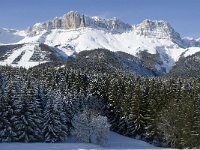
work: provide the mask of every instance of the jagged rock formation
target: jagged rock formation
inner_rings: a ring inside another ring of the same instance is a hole
[[[182,45],[182,40],[179,34],[180,33],[175,32],[175,31],[171,26],[170,24],[164,21],[160,20],[159,21],[155,20],[144,20],[143,22],[135,27],[135,30],[136,34],[147,37],[152,38],[169,39],[176,43],[180,45]]]
[[[62,28],[65,29],[72,29],[80,27],[81,22],[81,18],[79,13],[77,12],[70,12],[66,14],[65,14],[62,19]]]
[[[86,27],[85,16],[83,14],[82,17],[80,27]]]
[[[53,21],[53,28],[58,29],[62,27],[62,21],[57,17],[55,17]]]
[[[132,26],[122,22],[118,19],[114,17],[113,19],[104,19],[97,17],[90,17],[82,15],[80,15],[80,13],[72,11],[71,11],[67,13],[62,17],[60,18],[57,17],[52,20],[53,21],[49,21],[42,23],[38,23],[33,26],[28,28],[27,33],[28,31],[29,35],[34,35],[39,33],[44,30],[59,29],[74,29],[82,27],[101,28],[102,30],[102,28],[109,31],[120,32],[133,29],[132,28]]]

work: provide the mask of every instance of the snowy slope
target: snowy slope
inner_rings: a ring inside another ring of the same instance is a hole
[[[200,47],[191,47],[189,48],[188,48],[185,52],[183,56],[186,57],[194,54],[198,52],[200,52]]]
[[[38,44],[30,43],[32,44],[24,44],[22,47],[14,49],[12,52],[9,52],[5,55],[8,57],[4,60],[2,60],[0,61],[0,65],[10,65],[14,67],[22,67],[27,68],[35,66],[41,64],[39,63],[44,63],[47,61],[30,61],[30,59],[32,56],[34,52],[35,46],[38,46]],[[20,60],[17,60],[18,59]]]
[[[95,29],[91,28],[80,28],[78,29],[72,29],[68,30],[56,29],[49,31],[44,31],[39,35],[32,37],[26,37],[18,43],[22,43],[35,42],[44,43],[53,47],[55,46],[61,50],[67,55],[71,55],[75,52],[81,52],[79,51],[94,49],[99,48],[103,48],[108,49],[112,51],[121,51],[137,56],[138,52],[146,50],[151,54],[156,54],[157,52],[161,55],[161,59],[163,59],[163,67],[167,68],[167,73],[179,58],[180,56],[186,49],[182,48],[175,43],[168,39],[157,39],[154,37],[148,37],[142,36],[137,34],[135,30],[132,30],[128,32],[112,34],[112,33],[102,30]],[[164,57],[166,55],[170,56],[168,60],[165,60]]]
[[[51,21],[35,24],[26,31],[12,31],[3,29],[2,35],[6,34],[5,39],[0,33],[0,43],[12,43],[33,45],[43,43],[52,47],[61,55],[66,58],[69,56],[82,51],[100,48],[104,48],[113,51],[122,51],[138,57],[141,52],[145,51],[149,54],[155,54],[156,60],[153,68],[157,70],[164,70],[164,73],[168,73],[182,55],[186,57],[195,53],[199,52],[200,40],[190,39],[188,38],[182,39],[180,35],[172,28],[170,24],[164,21],[150,20],[145,20],[140,24],[133,26],[127,24],[120,21],[116,18],[108,19],[103,19],[99,17],[90,17],[82,15],[77,12],[70,12],[59,18],[55,18]],[[3,62],[0,62],[1,65],[24,66],[28,68],[40,64],[36,62],[29,62],[29,59],[24,59],[20,61],[27,65],[20,63],[13,65],[12,64],[13,57],[23,50],[16,50],[13,55]],[[34,51],[34,46],[30,46],[23,57],[31,55],[31,50]]]
[[[68,45],[70,45],[75,51],[79,52],[83,50],[93,49],[98,48],[104,48],[108,49],[112,51],[123,51],[130,54],[136,55],[138,51],[138,50],[142,50],[146,49],[149,53],[154,54],[156,53],[156,47],[164,47],[162,46],[168,47],[169,51],[167,52],[166,53],[172,56],[173,59],[177,60],[180,55],[184,50],[185,49],[181,49],[178,45],[167,39],[160,39],[150,38],[138,35],[134,32],[134,30],[129,32],[125,32],[121,34],[112,34],[112,33],[101,30],[89,28],[78,28],[80,29],[62,30],[60,29],[43,32],[39,35],[32,37],[27,37],[20,41],[19,43],[27,43],[34,42],[44,43],[51,46],[58,46],[64,47]],[[178,51],[174,52],[174,50],[178,49]]]
[[[133,139],[126,137],[120,135],[112,132],[111,133],[108,140],[108,144],[103,147],[97,145],[80,143],[0,143],[0,149],[3,150],[53,150],[90,150],[107,150],[105,149],[114,150],[118,149],[121,150],[142,149],[160,149],[156,147],[142,141]]]

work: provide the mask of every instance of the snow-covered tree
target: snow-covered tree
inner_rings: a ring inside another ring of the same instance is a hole
[[[47,98],[48,98],[46,106],[44,113],[43,131],[44,139],[45,142],[49,142],[53,143],[54,142],[60,142],[65,140],[67,136],[67,125],[63,121],[62,117],[63,115],[61,110],[59,110],[60,106],[59,104],[60,100],[59,98],[61,98],[59,94],[54,92],[49,92]]]
[[[13,122],[16,132],[17,137],[16,135],[15,141],[26,142],[35,142],[42,141],[41,130],[41,126],[40,128],[42,115],[41,112],[40,105],[39,105],[35,95],[34,87],[30,85],[30,82],[27,83],[26,86],[22,86],[15,97],[16,100],[14,102],[15,108],[14,113],[15,111],[15,115],[12,118]]]
[[[72,124],[73,128],[71,132],[72,136],[74,136],[75,137],[77,141],[81,142],[98,144],[102,145],[106,143],[109,132],[110,125],[109,124],[106,117],[98,115],[97,114],[95,111],[87,109],[86,108],[83,112],[76,115],[74,117],[72,121]]]
[[[93,118],[91,123],[94,129],[92,135],[92,143],[102,145],[106,144],[108,139],[110,124],[108,124],[108,122],[107,117],[102,116],[98,115],[98,116]]]
[[[1,103],[0,110],[1,108],[0,118],[1,116],[0,122],[1,120],[0,127],[0,141],[5,142],[13,142],[15,139],[16,135],[15,130],[13,124],[12,118],[15,114],[14,113],[14,98],[13,100],[14,93],[12,89],[13,89],[13,84],[8,84],[5,88],[4,94],[2,95],[1,99]]]

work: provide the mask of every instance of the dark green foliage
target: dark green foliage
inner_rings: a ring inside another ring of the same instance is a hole
[[[127,72],[143,76],[156,76],[155,72],[151,70],[151,68],[146,67],[143,62],[139,59],[138,58],[126,53],[120,52],[112,52],[108,50],[104,49],[94,49],[96,50],[85,51],[79,52],[81,53],[76,54],[75,59],[67,62],[67,66],[73,68],[77,69],[81,69],[83,71],[88,71],[90,72],[92,70],[96,72],[103,73],[123,72]]]
[[[45,55],[44,61],[45,60],[49,60],[55,62],[62,62],[63,60],[61,56],[53,49],[55,48],[50,47],[47,45],[41,43],[41,45],[40,43],[37,52],[36,50],[31,59],[31,60],[35,60],[37,61],[39,57],[39,60],[43,58],[40,57],[43,56],[39,53],[44,53]]]
[[[136,138],[142,139],[160,146],[180,148],[200,148],[200,121],[199,117],[200,113],[200,78],[190,78],[186,79],[180,78],[149,78],[137,77],[129,73],[102,73],[92,70],[70,69],[66,67],[51,67],[43,65],[43,66],[32,68],[28,70],[21,68],[16,69],[8,67],[0,67],[0,78],[0,140],[4,142],[13,141],[17,141],[32,142],[37,141],[56,142],[63,141],[69,133],[69,131],[72,127],[71,121],[73,116],[87,108],[95,110],[101,115],[106,115],[111,125],[111,129],[121,134]],[[37,126],[41,120],[42,117],[43,124],[42,136],[31,132],[34,130],[38,132],[42,130]],[[18,129],[19,124],[23,132],[19,132]],[[26,123],[22,121],[21,117],[25,118]],[[29,130],[25,129],[29,126]]]
[[[61,101],[59,100],[62,98],[60,98],[58,93],[50,92],[47,96],[48,100],[45,108],[43,116],[44,116],[43,121],[42,132],[44,136],[44,141],[53,143],[54,142],[63,142],[67,136],[68,131],[65,119],[66,117],[64,113],[63,115],[64,111],[60,111],[60,109],[62,109],[60,105]]]
[[[162,63],[163,63],[160,59],[159,53],[153,54],[148,53],[148,51],[146,50],[142,51],[139,51],[137,54],[139,58],[143,61],[144,65],[145,65],[149,68],[153,70],[155,73],[155,74],[159,75],[166,72],[164,71],[166,70],[162,70],[159,72],[155,67],[157,64],[162,65]]]

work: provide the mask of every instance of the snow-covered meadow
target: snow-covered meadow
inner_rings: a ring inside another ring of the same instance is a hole
[[[0,150],[86,150],[90,149],[95,150],[102,150],[106,149],[113,150],[122,150],[141,149],[158,149],[158,147],[156,147],[145,142],[138,140],[129,138],[118,134],[111,131],[108,140],[108,142],[105,146],[101,146],[92,144],[78,143],[72,143],[72,141],[68,141],[64,143],[0,143]]]

